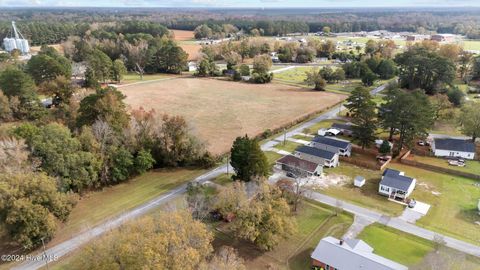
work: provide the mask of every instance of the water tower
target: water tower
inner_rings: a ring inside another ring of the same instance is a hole
[[[16,25],[14,21],[12,21],[12,25],[13,35],[12,35],[5,37],[3,41],[4,47],[7,52],[11,52],[12,50],[17,49],[23,54],[28,54],[30,50],[28,42],[18,30],[17,31]]]

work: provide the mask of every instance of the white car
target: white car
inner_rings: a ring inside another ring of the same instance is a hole
[[[463,167],[465,167],[465,163],[458,160],[450,160],[448,161],[449,165]]]

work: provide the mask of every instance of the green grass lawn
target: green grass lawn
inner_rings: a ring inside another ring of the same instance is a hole
[[[309,141],[310,141],[314,138],[312,137],[310,137],[299,134],[295,134],[297,135],[292,136],[292,138],[300,140]]]
[[[437,173],[401,164],[393,163],[388,166],[406,173],[406,175],[417,179],[417,184],[415,189],[411,196],[417,200],[430,204],[431,208],[426,216],[419,220],[416,224],[425,228],[475,244],[480,246],[480,227],[474,222],[480,222],[477,206],[480,195],[480,188],[477,181],[461,177],[453,176],[441,173]]]
[[[374,248],[374,253],[404,265],[411,266],[419,263],[427,254],[433,250],[433,243],[429,241],[380,224],[375,223],[365,228],[358,236],[358,238],[363,240]]]
[[[302,144],[297,143],[290,141],[285,141],[285,143],[281,142],[276,145],[275,148],[286,151],[292,153],[293,153],[296,148],[300,146],[302,146]]]
[[[407,266],[414,266],[421,262],[426,255],[434,250],[434,242],[403,232],[377,223],[375,223],[367,227],[357,236],[374,248],[374,253]],[[470,256],[466,256],[466,261],[463,269],[480,269],[480,259]]]
[[[480,51],[480,40],[464,40],[460,42],[460,46],[461,44],[465,50],[475,50]]]
[[[471,160],[466,160],[466,165],[465,167],[453,166],[449,165],[446,159],[434,157],[428,157],[415,155],[413,160],[420,162],[440,167],[447,168],[453,170],[470,173],[480,175],[480,163],[479,161]]]
[[[321,189],[317,191],[327,195],[356,204],[360,206],[376,210],[389,215],[397,216],[401,214],[404,208],[399,204],[388,201],[387,198],[378,194],[378,184],[381,178],[381,171],[375,171],[349,164],[343,161],[338,167],[325,169],[325,173],[329,174],[333,174],[341,176],[347,176],[350,180],[350,182],[342,186],[332,186],[326,189]],[[365,185],[361,188],[358,188],[353,185],[353,178],[356,176],[361,176],[365,177],[366,181]]]
[[[206,170],[179,169],[174,170],[163,170],[148,172],[125,183],[106,188],[102,191],[88,193],[81,199],[70,215],[68,220],[57,232],[55,237],[49,245],[53,245],[61,242],[73,236],[81,231],[92,227],[106,220],[144,203],[180,185],[189,181],[202,174]]]
[[[302,205],[295,217],[298,225],[298,230],[292,237],[280,243],[274,250],[266,252],[260,251],[253,245],[248,242],[234,239],[230,234],[216,231],[216,237],[214,241],[214,246],[219,247],[225,245],[233,246],[237,249],[246,262],[247,269],[266,269],[269,265],[276,269],[291,269],[298,270],[310,268],[310,254],[316,246],[321,238],[331,235],[335,237],[341,237],[348,229],[353,221],[353,216],[343,213],[335,217],[331,208],[315,202],[306,201]],[[221,227],[225,228],[224,223]]]
[[[277,160],[283,156],[284,155],[279,154],[275,152],[269,151],[267,151],[263,153],[265,154],[270,165],[271,166],[273,166]]]
[[[125,75],[121,83],[124,84],[132,83],[136,82],[153,80],[162,79],[172,77],[172,75],[168,74],[160,74],[162,73],[154,74],[144,74],[143,76],[143,80],[141,80],[139,75],[138,74],[133,72],[129,72],[129,73]]]

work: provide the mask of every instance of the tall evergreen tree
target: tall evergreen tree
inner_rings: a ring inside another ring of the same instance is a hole
[[[251,139],[246,135],[243,137],[237,137],[232,146],[231,151],[231,164],[234,169],[236,174],[234,177],[243,181],[249,181],[253,179],[251,178],[258,177],[267,176],[269,173],[269,167],[267,159],[264,153],[261,149],[256,139]]]

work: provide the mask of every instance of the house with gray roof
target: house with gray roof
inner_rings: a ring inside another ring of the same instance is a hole
[[[333,152],[337,153],[342,156],[349,156],[351,155],[352,145],[349,141],[331,138],[332,137],[319,136],[315,136],[309,145],[316,148]]]
[[[320,149],[314,147],[308,146],[300,146],[294,150],[294,156],[296,157],[305,160],[323,165],[325,167],[337,167],[339,164],[339,157],[338,153]]]
[[[336,270],[334,269],[357,270],[408,270],[408,267],[380,256],[373,253],[373,248],[363,241],[355,239],[340,240],[330,236],[321,239],[319,243],[311,255],[312,263],[312,269],[323,269]]]
[[[397,170],[391,169],[386,169],[383,174],[381,180],[379,184],[379,188],[378,192],[382,195],[388,196],[389,198],[398,199],[406,199],[413,191],[415,187],[416,183],[416,179],[409,177],[405,176],[403,172]]]
[[[460,139],[444,138],[435,138],[431,146],[433,152],[435,156],[442,157],[459,157],[467,159],[475,159],[476,149],[475,143],[469,140]]]
[[[276,165],[280,167],[284,171],[293,173],[295,176],[301,176],[297,174],[301,174],[307,176],[317,176],[322,174],[323,170],[323,166],[320,164],[306,160],[301,159],[292,155],[287,155],[276,161]]]

